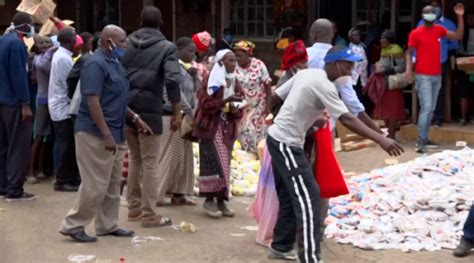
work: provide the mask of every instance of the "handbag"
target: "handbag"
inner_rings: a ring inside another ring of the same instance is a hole
[[[349,192],[343,176],[341,168],[337,160],[332,144],[332,136],[329,124],[325,127],[320,129],[314,134],[316,142],[316,161],[314,167],[316,180],[320,189],[320,198],[331,198],[348,194]]]
[[[397,74],[390,75],[387,77],[388,87],[389,90],[403,89],[408,86],[412,84],[412,81],[407,81],[404,73],[395,73]],[[392,67],[393,69],[396,65],[392,55],[391,60]]]
[[[180,134],[182,138],[188,140],[193,141],[193,121],[194,121],[190,116],[186,115],[184,115],[181,124]]]

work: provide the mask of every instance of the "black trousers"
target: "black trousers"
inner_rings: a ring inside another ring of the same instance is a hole
[[[5,194],[9,197],[17,197],[23,195],[23,187],[26,175],[29,171],[31,155],[32,122],[27,123],[21,122],[21,106],[10,106],[0,105],[0,193]]]
[[[56,176],[56,185],[65,185],[63,184],[79,185],[80,179],[76,158],[73,120],[70,118],[65,120],[57,122],[53,122],[54,132],[56,141],[59,145],[61,157]]]
[[[290,147],[268,136],[267,141],[268,149],[271,155],[276,189],[280,204],[280,208],[276,225],[274,229],[273,241],[271,245],[273,249],[282,252],[288,252],[292,250],[296,240],[298,247],[298,255],[300,262],[316,262],[320,254],[320,193],[312,168],[305,155],[304,150],[296,147]]]

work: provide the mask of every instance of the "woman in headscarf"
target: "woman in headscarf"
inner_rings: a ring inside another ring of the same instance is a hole
[[[389,136],[390,138],[395,139],[395,135],[398,121],[405,119],[405,113],[403,91],[400,89],[390,90],[386,88],[379,102],[375,105],[374,114],[374,118],[383,119],[388,130]],[[381,58],[376,67],[375,74],[384,74],[386,81],[385,81],[388,86],[388,76],[391,75],[404,72],[406,67],[405,58],[405,54],[402,48],[397,44],[395,44],[395,33],[386,29],[381,36],[381,45],[382,47]]]
[[[220,51],[216,54],[214,67],[212,69],[208,81],[206,81],[199,92],[199,104],[194,123],[194,136],[200,140],[199,144],[200,152],[200,167],[199,190],[201,196],[205,196],[204,210],[210,217],[217,218],[224,216],[229,217],[233,217],[235,213],[227,206],[226,202],[229,198],[230,172],[230,164],[233,146],[238,134],[238,126],[239,122],[242,117],[242,105],[238,103],[243,100],[244,93],[235,75],[236,61],[235,54],[230,50],[226,49]]]
[[[258,231],[256,240],[257,244],[264,246],[268,246],[271,244],[273,236],[273,230],[278,216],[279,204],[278,197],[276,191],[272,166],[271,157],[265,146],[261,172],[260,173],[258,187],[256,195],[252,204],[249,210],[252,217],[256,219],[258,226]],[[291,43],[284,51],[281,61],[281,67],[285,72],[285,73],[278,83],[277,87],[282,85],[301,69],[307,68],[308,55],[304,43],[300,40]],[[272,109],[273,114],[277,114],[278,109]]]
[[[268,106],[271,95],[271,78],[265,65],[261,60],[253,57],[255,46],[251,41],[240,41],[234,45],[234,49],[238,64],[236,71],[236,75],[241,84],[244,91],[247,104],[240,127],[241,132],[239,138],[243,150],[257,154],[257,147],[259,142],[265,138],[267,126],[264,119],[269,112]]]
[[[193,195],[194,177],[194,168],[192,142],[183,138],[183,132],[182,127],[176,132],[172,132],[170,126],[172,117],[164,114],[163,119],[164,128],[163,133],[160,137],[160,144],[158,168],[158,174],[160,178],[158,185],[158,205],[164,204],[165,195],[168,193],[173,195],[171,201],[172,205],[196,205],[195,201],[189,197]],[[181,107],[184,114],[183,122],[187,119],[194,120],[194,112],[196,107],[195,96],[200,86],[200,82],[197,75],[197,70],[191,66],[196,47],[191,38],[183,37],[176,41],[181,72],[183,79],[180,85],[181,93]],[[163,108],[166,113],[172,112],[172,105],[167,98],[165,89],[165,103]]]

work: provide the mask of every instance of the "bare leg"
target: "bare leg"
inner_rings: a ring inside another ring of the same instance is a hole
[[[469,117],[469,99],[467,98],[461,98],[461,107],[462,119],[466,122],[468,121]]]
[[[31,160],[30,175],[33,176],[34,176],[35,167],[37,159],[38,149],[39,148],[43,138],[43,136],[40,136],[36,138],[35,139],[32,146],[31,153]],[[40,162],[41,164],[41,161]]]
[[[395,135],[397,126],[397,120],[385,120],[385,124],[388,129],[388,133],[389,133],[388,137],[392,139],[395,139]]]

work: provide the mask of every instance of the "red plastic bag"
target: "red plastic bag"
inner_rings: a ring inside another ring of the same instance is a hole
[[[332,144],[332,136],[329,124],[315,132],[316,148],[316,159],[314,168],[316,179],[319,185],[321,198],[331,198],[348,194],[349,192],[343,176],[342,171],[336,157]]]

